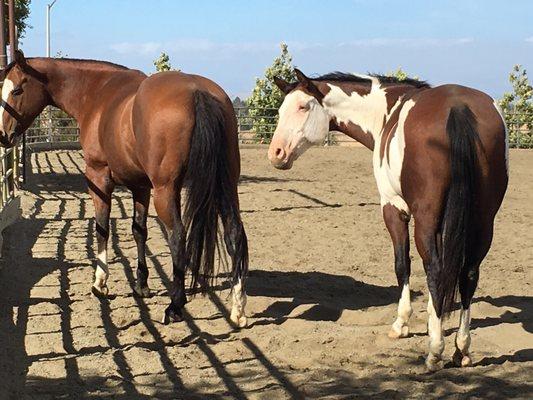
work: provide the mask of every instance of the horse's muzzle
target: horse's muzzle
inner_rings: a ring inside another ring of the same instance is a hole
[[[274,167],[278,169],[285,170],[290,169],[292,166],[293,156],[292,158],[292,153],[288,153],[283,147],[279,146],[271,145],[268,152],[268,158],[271,163]]]

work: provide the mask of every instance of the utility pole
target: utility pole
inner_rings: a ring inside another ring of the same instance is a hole
[[[15,52],[17,48],[16,26],[15,21],[15,0],[9,0],[9,8],[8,6],[9,12],[9,32],[10,54],[10,58],[12,62],[15,57]]]
[[[56,2],[58,0],[54,0],[49,4],[47,4],[46,19],[46,57],[50,57],[51,48],[50,41],[51,41],[50,36],[50,16],[51,10],[53,6]]]
[[[5,37],[5,20],[6,22],[5,13],[5,5],[4,0],[0,0],[0,69],[4,69],[7,64],[6,38]]]

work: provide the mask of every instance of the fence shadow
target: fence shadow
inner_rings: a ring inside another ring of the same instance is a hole
[[[23,219],[9,226],[4,232],[3,259],[1,260],[2,268],[0,272],[0,332],[0,380],[2,387],[1,391],[7,394],[8,398],[21,398],[25,386],[26,376],[31,360],[26,351],[25,342],[29,309],[31,305],[50,302],[55,306],[59,302],[44,298],[30,298],[30,293],[36,283],[56,269],[61,262],[52,258],[32,259],[31,250],[46,223],[45,221],[27,220]]]

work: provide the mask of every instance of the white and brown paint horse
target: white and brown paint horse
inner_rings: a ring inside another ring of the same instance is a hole
[[[269,161],[278,169],[288,169],[310,145],[322,143],[329,130],[339,130],[359,141],[373,151],[374,172],[381,199],[382,214],[393,241],[396,273],[401,292],[397,317],[389,334],[393,339],[408,336],[408,321],[412,312],[409,287],[410,265],[408,222],[412,215],[415,225],[415,242],[426,272],[429,291],[428,312],[429,354],[426,360],[428,369],[433,371],[443,367],[442,355],[444,347],[442,318],[452,310],[457,287],[461,297],[460,325],[456,338],[455,363],[464,366],[471,365],[470,347],[470,304],[477,285],[480,265],[491,245],[494,219],[503,199],[508,183],[508,141],[505,123],[493,99],[480,91],[457,85],[445,85],[433,88],[424,82],[409,79],[404,81],[382,76],[368,76],[334,73],[311,79],[296,69],[298,82],[290,83],[276,78],[276,84],[287,95],[279,110],[279,121],[268,152]]]
[[[98,257],[92,293],[101,298],[108,295],[107,245],[112,192],[118,183],[132,190],[134,206],[132,231],[138,250],[137,281],[133,293],[143,297],[149,296],[148,273],[146,262],[147,218],[152,189],[154,194],[154,204],[159,218],[166,229],[173,267],[173,278],[170,305],[165,309],[164,323],[182,320],[185,302],[185,271],[191,271],[193,290],[200,284],[204,290],[214,274],[217,237],[222,224],[225,244],[232,261],[233,283],[233,303],[231,319],[239,328],[246,325],[244,283],[248,267],[248,251],[246,234],[240,217],[237,187],[240,167],[236,117],[230,100],[222,88],[206,78],[177,72],[164,72],[147,77],[144,73],[108,62],[88,60],[39,58],[26,59],[18,50],[14,61],[1,72],[3,83],[0,107],[0,144],[11,148],[47,104],[58,107],[76,118],[80,127],[80,140],[86,163],[86,178],[95,209]],[[183,187],[187,182],[188,188],[183,214],[180,201]]]

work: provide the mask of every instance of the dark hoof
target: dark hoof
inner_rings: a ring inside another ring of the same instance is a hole
[[[94,286],[92,286],[91,291],[94,296],[100,299],[107,299],[108,297],[109,291],[107,286],[103,286],[100,291],[100,289]]]
[[[179,322],[183,321],[183,317],[182,312],[181,310],[176,311],[170,308],[172,307],[170,306],[165,310],[165,314],[163,320],[163,324],[167,325],[174,322]]]
[[[142,287],[138,284],[136,284],[134,288],[134,295],[135,295],[142,298],[147,298],[151,297],[151,293],[149,288],[148,286]]]

